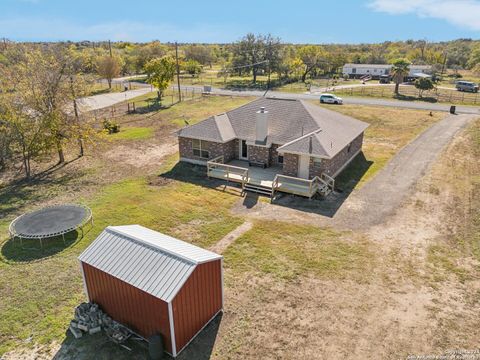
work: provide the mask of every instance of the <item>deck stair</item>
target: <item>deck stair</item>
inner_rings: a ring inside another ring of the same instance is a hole
[[[266,186],[261,185],[248,182],[244,184],[244,191],[252,192],[256,193],[270,197],[272,196],[272,187]]]

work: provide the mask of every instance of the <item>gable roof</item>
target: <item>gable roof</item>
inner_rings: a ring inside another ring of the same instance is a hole
[[[301,100],[262,97],[230,111],[224,114],[209,118],[194,125],[183,128],[178,132],[178,136],[220,142],[225,142],[236,138],[245,140],[249,143],[255,143],[256,113],[263,106],[268,113],[268,135],[265,144],[280,144],[285,152],[289,149],[285,145],[300,139],[306,135],[321,129],[323,131],[317,135],[319,143],[325,150],[320,150],[320,146],[316,147],[314,155],[329,157],[333,156],[368,127],[368,124],[355,119]],[[223,133],[217,129],[224,127]]]
[[[220,255],[138,225],[130,225],[126,226],[108,226],[87,249],[79,256],[79,260],[154,296],[166,302],[171,302],[198,264],[221,259]]]

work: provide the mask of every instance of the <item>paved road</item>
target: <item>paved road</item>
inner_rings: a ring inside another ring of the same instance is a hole
[[[416,109],[431,111],[441,111],[448,112],[450,108],[450,104],[445,104],[431,103],[420,101],[406,101],[372,98],[344,97],[344,104],[363,105],[368,105],[403,108]],[[235,96],[263,96],[266,91],[250,90],[229,90],[216,88],[212,88],[212,94]],[[267,96],[293,99],[318,100],[319,95],[300,93],[290,93],[275,91],[268,91]],[[480,107],[476,106],[457,106],[457,113],[462,114],[480,114]],[[194,89],[200,91],[204,88],[200,86],[182,86],[183,89]]]
[[[96,95],[83,98],[79,99],[78,103],[82,111],[87,111],[96,110],[114,105],[115,104],[149,93],[151,90],[150,86],[146,87],[143,87],[139,89],[131,90],[125,92],[111,93]]]
[[[448,115],[442,120],[432,126],[421,134],[413,141],[407,145],[370,181],[358,191],[353,193],[339,210],[335,216],[334,220],[347,225],[351,228],[363,228],[382,223],[386,217],[394,213],[414,189],[414,185],[426,172],[435,161],[441,152],[450,142],[459,130],[467,126],[477,115]]]

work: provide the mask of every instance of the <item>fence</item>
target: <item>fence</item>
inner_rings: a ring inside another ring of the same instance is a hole
[[[401,86],[399,91],[400,93],[400,97],[405,97],[414,100],[416,99],[425,101],[436,102],[456,103],[476,105],[480,103],[479,93],[473,93],[459,92],[453,89],[452,90],[440,89],[423,92],[421,99],[419,96],[419,90],[412,86]],[[365,86],[346,88],[335,89],[334,87],[328,91],[341,95],[360,96],[383,97],[394,97],[394,85],[390,86]]]
[[[97,120],[113,119],[130,114],[144,114],[166,108],[168,108],[179,102],[178,91],[174,91],[168,90],[166,94],[164,94],[160,104],[156,98],[156,94],[148,98],[124,102],[100,109],[94,110],[89,113],[91,115]],[[181,93],[182,101],[188,101],[202,96],[202,91],[197,88],[191,88],[183,87]]]

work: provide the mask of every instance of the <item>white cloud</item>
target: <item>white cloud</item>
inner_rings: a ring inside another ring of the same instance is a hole
[[[479,18],[480,12],[480,1],[474,0],[384,0],[371,0],[368,5],[373,10],[390,14],[415,14],[420,17],[429,18],[435,18],[445,20],[454,25],[476,31],[480,31],[480,22]]]
[[[10,18],[0,18],[0,37],[5,37],[15,40],[44,40],[48,41],[67,40],[77,41],[84,40],[91,40],[98,41],[102,40],[125,41],[148,41],[152,40],[189,42],[198,41],[207,41],[212,38],[218,41],[231,41],[231,29],[225,29],[203,24],[193,24],[187,28],[166,24],[153,24],[119,20],[121,21],[82,25],[78,23],[43,18],[23,17]]]

